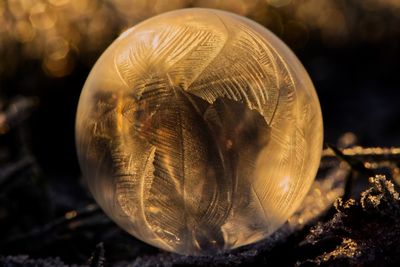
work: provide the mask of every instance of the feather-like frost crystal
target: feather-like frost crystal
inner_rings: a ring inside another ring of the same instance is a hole
[[[108,216],[129,233],[150,244],[176,253],[193,255],[218,253],[263,239],[278,229],[298,207],[313,181],[319,163],[322,145],[322,120],[318,99],[308,75],[294,54],[273,34],[253,21],[230,13],[208,9],[187,9],[166,13],[147,20],[126,31],[106,50],[91,71],[81,95],[77,114],[76,131],[77,146],[80,163],[93,195]]]

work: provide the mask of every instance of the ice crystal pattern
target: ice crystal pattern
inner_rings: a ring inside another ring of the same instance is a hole
[[[147,20],[126,31],[105,51],[91,71],[81,95],[77,114],[76,135],[79,160],[93,196],[108,215],[125,230],[140,239],[155,246],[177,253],[195,255],[221,252],[263,239],[278,229],[298,207],[313,181],[320,159],[322,140],[322,122],[319,104],[314,88],[305,70],[292,52],[276,37],[266,29],[252,21],[230,13],[208,9],[187,9],[166,13]]]

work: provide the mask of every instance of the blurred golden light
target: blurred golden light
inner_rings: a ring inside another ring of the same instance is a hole
[[[51,0],[0,0],[0,62],[7,62],[7,67],[0,65],[0,75],[11,70],[11,65],[23,64],[24,59],[31,58],[44,60],[48,55],[45,50],[50,39],[57,37],[62,38],[75,53],[79,52],[82,57],[82,61],[91,64],[102,50],[115,38],[116,34],[149,17],[171,10],[189,7],[208,7],[226,10],[250,17],[268,28],[287,42],[294,48],[307,46],[310,31],[320,36],[324,43],[336,45],[348,41],[349,36],[370,42],[377,42],[387,34],[400,31],[398,25],[398,20],[400,16],[400,0],[371,0],[359,1],[349,4],[339,0],[304,0],[300,1],[284,0],[173,0],[169,1],[161,0]],[[391,20],[384,14],[393,14]],[[14,46],[17,42],[23,45]]]
[[[59,60],[63,58],[68,54],[69,50],[69,46],[67,42],[62,38],[58,37],[56,37],[49,40],[46,46],[46,54],[53,60]]]
[[[183,8],[186,6],[186,0],[172,0],[168,1],[160,0],[156,0],[153,7],[154,7],[154,13],[157,14],[173,10]]]
[[[46,57],[42,65],[42,67],[46,74],[53,77],[62,77],[70,73],[73,67],[73,63],[72,63],[70,58],[53,58],[49,56],[47,57]]]
[[[11,13],[14,17],[19,18],[25,15],[25,13],[22,5],[22,1],[14,0],[10,0],[8,3],[8,7]]]
[[[321,30],[322,39],[328,44],[335,42],[335,43],[344,41],[347,37],[347,27],[345,18],[342,12],[335,8],[327,8],[323,13],[320,17],[319,15],[317,22]]]
[[[2,16],[4,14],[5,10],[5,2],[4,1],[0,1],[0,16]]]
[[[277,7],[281,7],[289,4],[293,1],[291,0],[267,0],[267,3],[272,6]]]
[[[69,3],[69,0],[48,0],[49,3],[55,6],[60,7],[58,6],[63,6]]]
[[[259,1],[236,0],[224,0],[226,1],[218,0],[219,1],[211,0],[198,0],[193,2],[193,6],[200,7],[214,8],[221,9],[236,13],[242,15],[246,16],[247,15],[254,10],[257,5]]]
[[[35,31],[29,23],[25,21],[18,21],[16,24],[16,28],[15,35],[17,40],[23,43],[30,42],[34,38],[36,33]]]
[[[65,218],[68,220],[75,218],[77,216],[77,212],[74,210],[72,211],[70,211],[65,214]]]
[[[42,3],[38,3],[32,7],[30,11],[30,20],[33,26],[34,27],[40,29],[48,29],[54,26],[56,19],[57,18],[55,13],[50,11],[46,5]]]
[[[75,11],[80,12],[78,13],[91,12],[92,10],[92,8],[90,8],[90,3],[88,3],[92,0],[72,0],[71,3],[74,10]],[[93,0],[92,2],[94,2]]]

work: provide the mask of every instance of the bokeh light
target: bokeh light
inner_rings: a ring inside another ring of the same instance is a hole
[[[255,0],[251,1],[241,0],[174,0],[170,1],[158,0],[40,0],[0,0],[0,57],[0,61],[8,64],[0,64],[0,75],[12,75],[17,68],[27,60],[36,59],[41,61],[43,70],[48,76],[61,77],[71,73],[79,61],[91,66],[99,55],[115,37],[126,29],[147,18],[171,10],[190,7],[205,7],[221,9],[247,16],[267,27],[289,44],[293,49],[306,47],[310,35],[317,36],[327,45],[341,45],[358,39],[370,42],[377,42],[386,36],[399,33],[400,7],[400,0],[367,0],[363,1],[315,0]]]

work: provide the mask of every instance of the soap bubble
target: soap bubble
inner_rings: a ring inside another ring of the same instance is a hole
[[[79,160],[93,196],[110,218],[132,235],[159,248],[182,254],[196,255],[218,253],[258,241],[268,236],[279,228],[299,206],[313,181],[319,164],[322,146],[322,120],[318,99],[308,75],[294,54],[271,32],[249,19],[223,11],[193,8],[169,12],[144,21],[122,34],[103,54],[93,68],[82,91],[77,114],[76,135]]]

